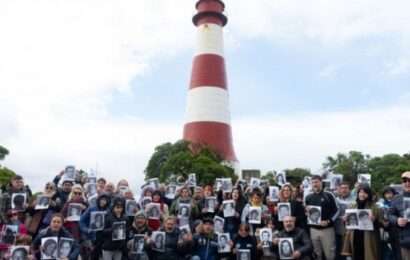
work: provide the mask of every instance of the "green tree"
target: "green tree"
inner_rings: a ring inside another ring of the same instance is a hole
[[[410,170],[410,157],[406,154],[402,156],[397,154],[387,154],[380,157],[375,157],[371,159],[368,164],[369,166],[369,171],[372,175],[372,188],[378,191],[382,190],[384,186],[394,183],[397,184],[401,182],[400,178],[402,173]]]
[[[9,150],[4,147],[5,146],[0,145],[0,160],[4,160],[7,155],[9,154]]]
[[[12,177],[16,174],[11,170],[5,167],[1,167],[0,165],[0,187],[2,187],[4,185],[9,183],[11,178]]]
[[[233,171],[233,169],[228,166],[223,164],[223,161],[220,156],[207,147],[202,146],[200,147],[197,146],[193,148],[189,142],[181,140],[173,144],[169,143],[165,143],[156,147],[154,152],[149,161],[145,170],[146,178],[159,178],[161,182],[164,182],[173,174],[177,176],[181,176],[186,179],[190,173],[196,173],[199,184],[213,183],[217,177],[230,177],[236,180],[236,176]]]
[[[348,154],[338,153],[335,157],[329,156],[326,159],[325,163],[322,164],[324,168],[338,174],[342,174],[344,176],[344,180],[351,183],[355,183],[357,179],[357,175],[363,173],[368,173],[369,169],[368,165],[370,158],[370,156],[357,151],[350,151]]]
[[[287,183],[288,182],[290,183],[294,186],[301,184],[305,176],[307,176],[311,175],[311,171],[309,169],[301,168],[295,168],[293,169],[288,169],[284,170],[286,174]]]
[[[275,179],[276,171],[268,171],[268,172],[261,176],[262,181],[263,180],[267,180],[269,184],[270,186],[271,184],[271,186],[276,184]]]

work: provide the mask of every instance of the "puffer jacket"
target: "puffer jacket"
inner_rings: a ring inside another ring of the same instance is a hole
[[[194,235],[192,242],[192,245],[193,259],[197,259],[198,258],[202,260],[215,260],[219,259],[218,250],[218,244],[217,235],[213,233],[208,235],[204,234],[198,234]]]
[[[399,243],[401,247],[405,248],[410,249],[410,223],[409,221],[405,227],[398,227],[397,222],[398,218],[403,218],[404,214],[404,198],[410,198],[410,193],[405,192],[401,195],[396,196],[392,202],[391,207],[391,213],[389,217],[390,226],[397,227],[399,231]]]

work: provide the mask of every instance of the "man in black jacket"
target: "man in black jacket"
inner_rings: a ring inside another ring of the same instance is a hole
[[[321,220],[318,225],[310,225],[310,232],[311,238],[313,245],[314,251],[318,260],[322,260],[322,255],[324,254],[327,260],[335,260],[336,247],[334,223],[337,218],[339,213],[337,204],[334,196],[330,193],[323,190],[322,184],[322,180],[321,176],[316,175],[311,177],[311,183],[313,192],[306,197],[305,204],[308,210],[310,206],[317,206],[321,207]]]
[[[405,201],[410,200],[410,170],[401,174],[403,190],[403,194],[396,196],[392,202],[391,209],[391,213],[389,219],[390,225],[399,227],[399,240],[401,249],[402,259],[410,259],[410,222],[408,218],[406,218],[405,211],[410,209],[405,207]]]
[[[294,250],[292,255],[293,259],[297,259],[306,260],[310,259],[310,256],[313,249],[312,243],[307,233],[302,229],[294,226],[296,221],[295,217],[290,216],[286,216],[283,220],[284,229],[278,233],[278,237],[281,238],[293,238],[293,244]],[[273,242],[277,245],[279,241],[277,237]]]

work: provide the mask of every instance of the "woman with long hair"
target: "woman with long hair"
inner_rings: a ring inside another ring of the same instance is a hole
[[[286,184],[281,187],[281,189],[279,193],[279,202],[284,203],[290,203],[290,215],[296,218],[296,226],[301,228],[306,229],[306,225],[307,223],[305,211],[303,204],[303,203],[295,199],[295,192],[293,186],[289,184]],[[275,221],[275,225],[279,230],[283,229],[283,223],[278,220],[278,209],[276,206],[274,217]]]
[[[380,213],[373,200],[372,191],[368,185],[360,185],[357,190],[357,194],[356,203],[351,207],[360,210],[370,210],[370,215],[363,211],[359,212],[359,224],[361,220],[368,225],[369,223],[373,224],[373,230],[348,230],[345,235],[344,245],[342,251],[342,255],[349,256],[354,260],[365,260],[369,259],[376,260],[380,259],[380,249],[379,245],[380,241],[379,225],[380,221]]]
[[[79,241],[81,237],[80,234],[80,230],[79,219],[77,220],[70,220],[66,218],[69,217],[70,212],[68,212],[71,203],[72,204],[80,204],[81,209],[80,210],[80,215],[86,209],[88,205],[85,196],[84,191],[81,185],[77,184],[73,186],[71,191],[68,197],[68,199],[63,208],[61,212],[66,219],[64,223],[64,227],[70,232],[77,241]]]
[[[155,218],[148,218],[148,225],[151,230],[155,231],[159,229],[161,225],[161,221],[165,219],[168,215],[168,207],[166,203],[164,202],[161,194],[160,191],[154,191],[152,197],[152,203],[156,203],[160,204],[160,217],[159,219]]]

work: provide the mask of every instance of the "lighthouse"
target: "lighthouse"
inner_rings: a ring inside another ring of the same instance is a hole
[[[197,12],[192,19],[194,24],[197,28],[197,42],[195,55],[193,60],[191,78],[188,92],[186,110],[186,119],[183,134],[183,139],[189,141],[194,144],[206,145],[219,154],[224,160],[232,165],[238,165],[233,145],[232,132],[230,121],[229,96],[224,56],[223,28],[227,23],[227,17],[223,14],[225,7],[224,3],[219,0],[199,0],[196,4]]]

